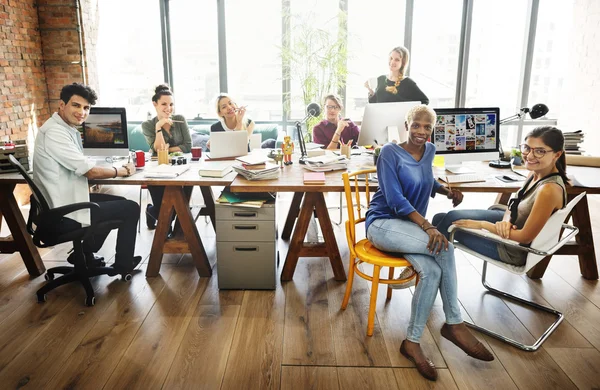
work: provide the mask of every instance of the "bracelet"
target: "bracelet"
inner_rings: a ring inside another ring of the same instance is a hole
[[[431,229],[436,229],[436,226],[432,226],[434,225],[430,226],[424,229],[425,233],[426,232]]]
[[[127,172],[127,176],[131,176],[131,172],[128,166],[123,166],[126,170]]]
[[[430,223],[425,219],[423,223],[421,225],[421,229],[424,231],[426,231],[425,226],[424,228],[425,224]]]
[[[115,176],[112,178],[117,178],[118,174],[118,171],[116,167],[113,167],[113,168],[115,171]]]

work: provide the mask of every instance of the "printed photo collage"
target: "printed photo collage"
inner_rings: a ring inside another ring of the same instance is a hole
[[[496,114],[491,114],[467,114],[445,115],[438,115],[433,136],[437,151],[488,150],[496,148],[497,122]]]

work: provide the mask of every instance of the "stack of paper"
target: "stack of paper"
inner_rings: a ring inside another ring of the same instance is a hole
[[[343,156],[332,155],[327,155],[311,157],[305,159],[306,163],[304,167],[309,170],[319,172],[331,171],[336,170],[347,169],[347,166],[350,160]]]
[[[224,189],[220,196],[216,201],[220,204],[254,208],[259,208],[265,203],[269,201],[273,201],[274,197],[269,193],[236,193],[230,192],[228,189]]]
[[[199,175],[207,177],[223,177],[232,171],[232,165],[231,161],[204,161],[200,167],[199,171]]]
[[[237,164],[232,167],[238,173],[245,177],[248,180],[267,180],[274,179],[278,178],[279,174],[279,166],[275,164],[270,163],[266,163],[263,168],[257,168],[253,166],[251,169],[249,169],[240,164],[240,165]]]
[[[180,175],[189,169],[191,165],[171,165],[163,164],[158,166],[148,167],[144,172],[144,176],[148,178],[174,178]]]
[[[564,147],[567,154],[574,155],[581,155],[583,151],[580,146],[584,139],[585,134],[580,130],[572,132],[563,132],[564,138]]]

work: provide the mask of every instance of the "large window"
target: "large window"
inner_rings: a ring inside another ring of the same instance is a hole
[[[239,104],[246,105],[249,116],[255,120],[282,120],[282,71],[280,47],[282,38],[281,7],[281,0],[261,0],[260,5],[260,12],[257,14],[258,4],[254,2],[242,0],[227,0],[225,4],[227,51],[227,76],[229,93]]]
[[[517,113],[520,90],[519,83],[523,62],[522,58],[525,33],[527,3],[520,0],[507,0],[500,2],[492,2],[484,0],[476,0],[473,8],[471,37],[468,67],[466,106],[470,107],[499,106],[501,117],[507,117]]]
[[[550,109],[548,117],[553,118],[558,118],[560,111],[560,101],[564,77],[569,71],[569,66],[573,66],[568,57],[569,46],[578,43],[570,39],[571,24],[564,22],[572,20],[574,0],[566,0],[558,2],[549,0],[542,0],[540,3],[537,26],[531,75],[530,91],[528,102],[529,107],[537,103],[545,103]]]
[[[428,97],[432,107],[454,107],[460,43],[462,4],[462,0],[446,0],[442,1],[430,0],[418,0],[414,5],[412,51],[411,55],[410,76]]]
[[[149,111],[154,116],[154,109],[151,102],[154,86],[163,81],[163,61],[162,57],[159,3],[155,1],[150,3],[145,0],[103,0],[99,9],[99,18],[97,52],[97,57],[99,106],[126,107],[128,120],[133,121],[146,120]]]
[[[214,105],[214,99],[219,92],[219,70],[217,16],[217,1],[178,0],[169,2],[170,10],[170,23],[171,37],[174,93],[176,98],[176,108],[177,112],[191,118],[196,116],[213,118],[217,116]]]
[[[348,80],[346,88],[346,116],[354,120],[362,120],[364,108],[368,100],[367,89],[363,86],[366,80],[388,73],[388,57],[391,50],[395,47],[403,45],[404,39],[405,1],[401,0],[372,0],[370,1],[349,1],[348,8]]]

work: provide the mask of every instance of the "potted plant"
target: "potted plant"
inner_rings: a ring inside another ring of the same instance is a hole
[[[373,161],[375,166],[377,165],[377,161],[380,153],[381,151],[381,147],[376,147],[373,152]]]
[[[511,154],[511,164],[519,166],[522,165],[522,154],[520,150],[518,149],[512,149]]]
[[[331,93],[339,93],[345,86],[347,75],[347,45],[343,34],[337,34],[331,33],[327,26],[317,23],[318,19],[313,11],[302,14],[292,14],[287,16],[288,22],[291,27],[289,35],[283,37],[288,43],[280,48],[285,80],[290,80],[293,85],[299,85],[301,92],[295,91],[294,95],[300,95],[304,106],[314,102],[321,104],[324,96]],[[312,138],[312,127],[322,119],[324,109],[321,113],[318,117],[312,117],[307,120],[307,134],[310,142]],[[347,16],[345,12],[341,11],[338,15],[330,20],[325,24],[339,25]],[[291,93],[287,93],[284,97],[284,103],[289,113],[291,110]]]

